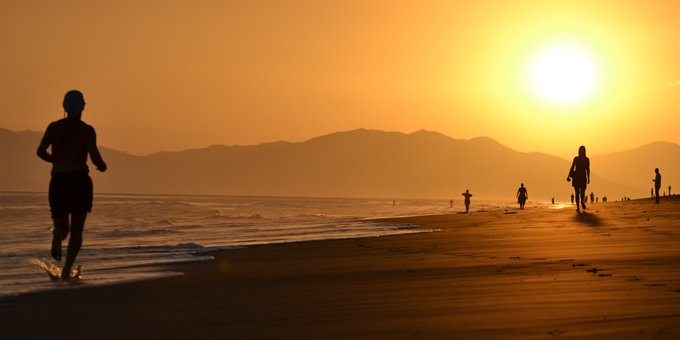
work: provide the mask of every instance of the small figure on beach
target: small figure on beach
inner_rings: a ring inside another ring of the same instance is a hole
[[[66,261],[62,273],[62,279],[69,279],[73,264],[82,245],[82,234],[84,227],[87,213],[91,211],[93,196],[93,185],[86,162],[88,154],[91,160],[99,171],[103,172],[107,170],[107,165],[103,160],[97,147],[95,129],[81,120],[81,116],[85,106],[83,94],[75,89],[66,93],[63,102],[66,117],[51,123],[47,128],[37,150],[38,157],[52,164],[51,177],[48,196],[52,218],[54,224],[51,255],[55,260],[60,261],[62,254],[62,241],[66,239],[70,231]],[[51,152],[47,151],[51,145]]]
[[[453,208],[453,201],[451,198],[450,203],[450,208]]]
[[[568,174],[567,181],[571,181],[574,188],[576,201],[577,211],[580,212],[580,208],[586,209],[585,201],[586,197],[585,191],[587,186],[590,182],[590,163],[589,159],[586,155],[586,150],[585,146],[579,146],[578,155],[573,160]]]
[[[570,197],[571,199],[571,203],[573,206],[574,202],[574,194],[572,193]]]
[[[671,191],[671,185],[669,185],[668,188],[668,195],[671,196],[672,196]]]
[[[527,199],[528,199],[528,193],[526,188],[525,188],[523,183],[521,183],[520,187],[517,192],[516,197],[518,200],[519,205],[521,210],[523,210]]]
[[[460,194],[464,196],[465,212],[468,213],[469,211],[470,202],[470,197],[474,196],[470,193],[469,194],[469,189],[466,189],[465,193]]]
[[[551,202],[554,206],[555,202],[555,198],[553,196],[551,199]]]
[[[590,195],[590,203],[593,204],[595,200],[595,196],[593,192],[591,192]]]
[[[659,191],[661,187],[661,176],[658,168],[655,168],[655,178],[656,179],[652,180],[655,184],[654,183],[655,195],[656,202],[658,205],[659,201]]]
[[[607,203],[607,197],[605,196],[602,197],[602,202],[605,203]]]

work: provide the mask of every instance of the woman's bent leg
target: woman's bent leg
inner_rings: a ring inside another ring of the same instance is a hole
[[[54,223],[53,231],[53,235],[51,251],[51,255],[55,260],[59,261],[61,260],[62,250],[61,252],[62,242],[68,233],[69,229],[69,223],[68,216],[63,217],[57,217],[53,218],[53,225]]]

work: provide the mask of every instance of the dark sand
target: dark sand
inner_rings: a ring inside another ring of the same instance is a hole
[[[376,238],[262,246],[213,254],[217,261],[177,267],[185,276],[110,286],[60,290],[20,296],[0,301],[1,338],[159,338],[276,338],[311,339],[330,338],[571,338],[653,338],[680,339],[680,198],[654,205],[651,200],[590,205],[587,214],[577,214],[571,207],[563,210],[511,210],[518,213],[484,212],[392,219],[442,230],[438,232]]]

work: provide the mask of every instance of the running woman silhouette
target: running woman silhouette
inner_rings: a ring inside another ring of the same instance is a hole
[[[93,185],[86,162],[88,153],[92,162],[100,172],[107,171],[107,166],[101,156],[96,144],[96,133],[94,128],[82,121],[81,116],[85,106],[83,94],[75,89],[66,93],[63,103],[66,117],[50,124],[47,128],[37,150],[37,156],[46,161],[52,163],[51,178],[49,186],[49,200],[51,213],[54,225],[51,254],[54,259],[61,261],[61,245],[70,232],[70,236],[65,264],[62,273],[62,279],[69,279],[73,264],[82,245],[82,234],[84,227],[87,213],[91,211],[93,196]]]

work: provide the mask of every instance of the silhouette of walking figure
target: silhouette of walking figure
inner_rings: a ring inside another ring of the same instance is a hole
[[[656,168],[655,171],[655,179],[652,181],[655,182],[655,196],[656,202],[658,205],[659,201],[659,191],[661,187],[661,176],[658,168]]]
[[[574,188],[576,200],[577,211],[580,212],[581,206],[585,211],[586,207],[585,203],[586,197],[585,193],[587,185],[590,181],[590,163],[589,159],[586,155],[586,151],[585,146],[579,146],[578,155],[574,158],[569,170],[569,174],[566,181],[572,181],[572,185]],[[579,200],[580,202],[580,207],[579,206]]]
[[[518,200],[519,206],[520,204],[520,209],[524,210],[525,203],[528,198],[528,193],[526,188],[525,188],[523,183],[521,183],[521,185],[517,192],[516,196]]]
[[[571,197],[571,203],[573,206],[574,202],[574,195],[572,192],[570,199]]]
[[[86,163],[88,154],[91,160],[100,172],[105,172],[107,167],[100,154],[96,144],[96,134],[94,128],[82,121],[81,116],[85,106],[84,98],[81,92],[73,90],[66,93],[62,104],[67,117],[49,124],[37,149],[37,156],[52,164],[51,177],[49,188],[49,200],[51,213],[54,225],[51,254],[54,259],[61,261],[61,245],[70,232],[67,255],[62,274],[62,279],[70,279],[71,268],[82,245],[82,234],[87,214],[92,209],[93,187],[92,181],[88,174],[89,170]],[[47,151],[51,145],[51,152]]]
[[[469,189],[466,189],[466,192],[461,194],[465,197],[464,198],[465,210],[467,214],[469,211],[470,202],[470,197],[474,196],[470,193],[469,194]]]

